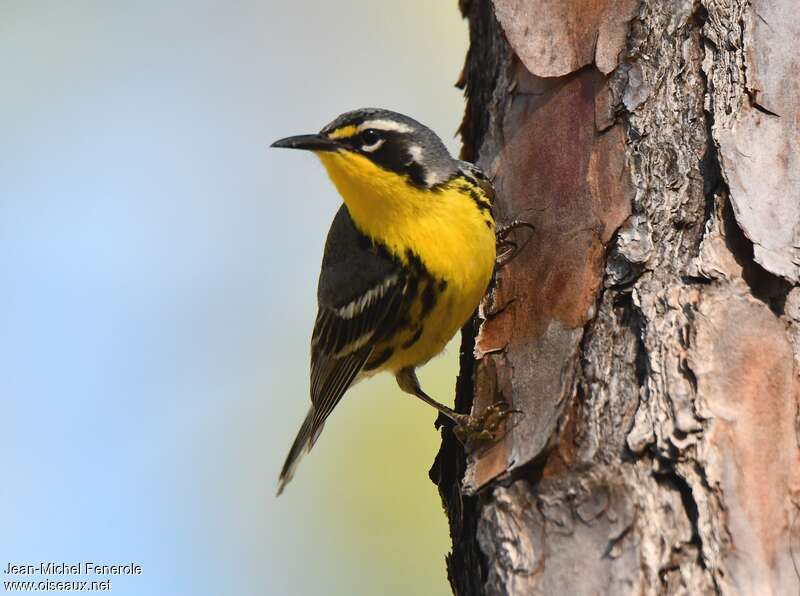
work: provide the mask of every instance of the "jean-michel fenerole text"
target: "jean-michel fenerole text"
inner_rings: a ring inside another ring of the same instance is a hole
[[[142,575],[142,566],[136,563],[105,565],[92,562],[69,563],[57,562],[40,562],[36,564],[17,564],[8,562],[3,573],[7,575],[72,575]]]

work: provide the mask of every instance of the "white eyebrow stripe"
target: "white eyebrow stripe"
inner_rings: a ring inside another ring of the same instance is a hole
[[[384,119],[376,119],[363,122],[357,128],[358,132],[372,128],[380,130],[404,133],[412,132],[414,129],[406,124]]]

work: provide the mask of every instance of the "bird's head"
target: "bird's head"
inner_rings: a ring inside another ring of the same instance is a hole
[[[410,117],[384,109],[366,108],[342,114],[316,134],[293,136],[276,141],[271,147],[311,150],[318,155],[345,199],[350,186],[383,186],[403,183],[422,189],[430,189],[452,178],[458,172],[458,162],[451,157],[443,143],[433,131]]]

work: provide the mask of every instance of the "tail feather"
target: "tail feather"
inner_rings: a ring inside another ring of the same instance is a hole
[[[291,480],[299,463],[303,456],[311,450],[322,429],[322,424],[314,431],[315,408],[312,406],[300,428],[288,454],[280,474],[277,495],[279,496],[283,491],[285,487]]]

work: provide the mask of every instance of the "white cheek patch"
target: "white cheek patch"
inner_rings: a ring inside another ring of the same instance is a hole
[[[431,187],[443,181],[447,178],[442,176],[437,172],[430,170],[426,170],[425,181],[426,186]]]
[[[408,151],[412,161],[418,164],[422,165],[423,163],[422,159],[423,153],[422,147],[418,145],[411,145],[408,149]]]
[[[362,150],[366,152],[373,152],[375,151],[383,145],[385,141],[385,139],[378,139],[377,141],[370,145],[366,145],[362,146]]]
[[[414,129],[410,126],[403,123],[382,119],[376,119],[363,122],[357,128],[358,132],[371,128],[379,130],[406,133],[412,132]]]
[[[411,160],[408,165],[412,163],[417,163],[425,169],[425,177],[424,181],[426,186],[431,187],[447,179],[435,171],[424,167],[425,165],[423,159],[423,150],[421,146],[417,145],[410,145],[408,151]]]

